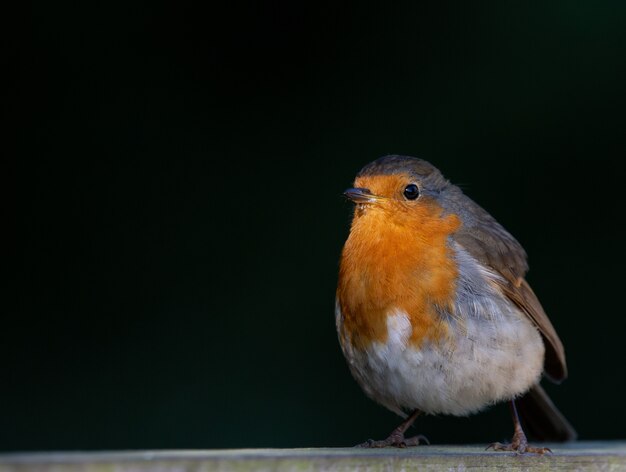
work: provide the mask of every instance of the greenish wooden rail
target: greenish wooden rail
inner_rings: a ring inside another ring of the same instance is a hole
[[[483,446],[422,446],[404,449],[367,449],[345,448],[280,449],[198,450],[131,451],[127,452],[72,452],[0,454],[0,472],[202,472],[225,471],[357,471],[388,471],[392,470],[415,471],[567,471],[626,471],[626,441],[610,442],[579,442],[563,445],[549,445],[554,452],[543,456],[529,455],[518,456],[510,453],[485,451]]]

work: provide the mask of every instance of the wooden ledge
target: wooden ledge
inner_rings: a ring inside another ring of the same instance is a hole
[[[554,452],[543,456],[529,455],[519,456],[509,453],[485,451],[483,446],[422,446],[404,449],[366,449],[344,448],[287,449],[194,450],[135,451],[123,452],[72,452],[0,454],[0,472],[188,472],[286,470],[312,471],[376,470],[463,471],[541,471],[545,470],[580,471],[626,471],[626,441],[609,442],[579,442],[567,444],[548,445]]]

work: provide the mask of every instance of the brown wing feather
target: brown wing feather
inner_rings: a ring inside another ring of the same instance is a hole
[[[526,253],[519,243],[489,214],[466,196],[457,194],[455,207],[450,210],[462,212],[464,224],[454,236],[455,241],[462,246],[477,260],[502,275],[501,289],[533,322],[542,334],[546,348],[544,367],[547,376],[557,383],[567,378],[567,369],[563,346],[552,324],[548,318],[536,296],[524,278],[528,269]]]
[[[544,338],[546,350],[544,365],[545,372],[551,380],[558,383],[567,377],[567,370],[564,349],[563,345],[554,328],[533,291],[524,279],[520,279],[520,285],[516,286],[510,282],[502,285],[503,292],[535,323]]]

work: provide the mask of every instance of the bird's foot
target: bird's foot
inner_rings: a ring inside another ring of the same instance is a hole
[[[394,430],[387,439],[377,441],[370,439],[363,443],[356,446],[362,448],[377,448],[394,447],[401,448],[417,446],[423,443],[430,444],[427,438],[422,435],[417,435],[409,438],[405,438],[403,433]]]
[[[504,444],[497,442],[490,444],[485,450],[492,449],[496,451],[505,451],[514,452],[519,455],[527,453],[532,453],[542,455],[546,453],[553,453],[548,447],[535,447],[528,444],[526,436],[522,433],[520,434],[516,433],[513,437],[511,444]]]
[[[517,447],[513,444],[504,444],[496,442],[489,445],[486,449],[492,449],[496,451],[505,451],[514,452],[519,455],[527,453],[533,453],[537,454],[542,455],[546,453],[552,453],[551,449],[544,447],[534,447],[527,444],[525,445],[518,445]]]

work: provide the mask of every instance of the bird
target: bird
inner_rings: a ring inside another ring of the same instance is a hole
[[[353,185],[343,194],[355,204],[349,234],[341,251],[335,308],[335,318],[339,343],[352,375],[368,397],[402,417],[404,421],[384,440],[367,440],[362,447],[404,447],[417,445],[427,441],[424,436],[405,437],[405,433],[420,414],[468,416],[500,402],[509,402],[514,425],[512,440],[508,443],[493,442],[487,448],[519,454],[552,452],[549,448],[529,445],[528,437],[543,441],[568,441],[576,438],[576,431],[552,402],[539,382],[545,377],[558,384],[568,376],[563,344],[525,277],[528,267],[526,252],[517,240],[486,211],[445,178],[437,168],[425,160],[409,156],[389,155],[370,162],[358,172]]]

